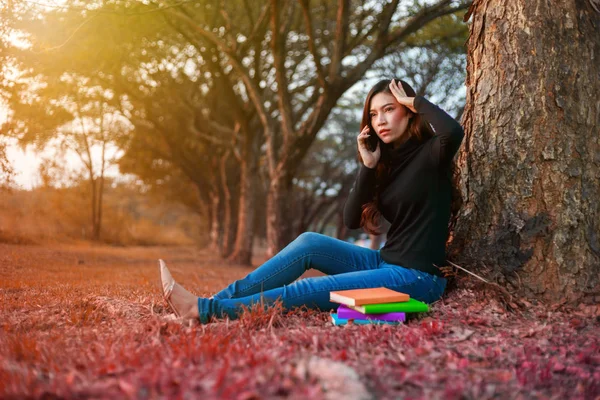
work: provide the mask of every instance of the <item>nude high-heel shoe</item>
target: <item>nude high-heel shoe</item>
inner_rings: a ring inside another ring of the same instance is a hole
[[[166,265],[164,261],[160,259],[159,262],[161,282],[163,297],[178,318],[185,320],[199,319],[199,314],[197,304],[197,297],[185,289],[175,281]]]

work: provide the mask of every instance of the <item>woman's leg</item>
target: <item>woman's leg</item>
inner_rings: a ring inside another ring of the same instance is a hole
[[[302,279],[291,284],[241,298],[231,299],[214,299],[198,298],[198,305],[199,315],[202,323],[208,322],[212,316],[219,317],[227,316],[231,319],[237,318],[243,306],[247,307],[262,302],[266,305],[271,305],[279,298],[282,302],[285,310],[301,306],[323,310],[330,310],[336,308],[338,304],[329,302],[329,291],[377,287],[384,286],[388,288],[409,294],[412,298],[429,303],[439,299],[445,289],[446,279],[419,271],[395,266],[382,262],[379,268],[371,270],[352,272],[320,277]]]
[[[306,270],[314,268],[328,275],[361,271],[377,268],[381,261],[378,251],[365,248],[317,233],[307,232],[302,234],[275,256],[242,279],[235,281],[226,288],[213,296],[213,299],[231,299],[245,297],[277,288],[292,282],[301,276]]]

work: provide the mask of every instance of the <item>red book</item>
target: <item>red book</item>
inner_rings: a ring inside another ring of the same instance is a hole
[[[374,304],[396,302],[404,302],[409,300],[410,296],[407,294],[399,292],[383,287],[379,287],[377,288],[358,289],[339,291],[334,291],[330,292],[330,301],[351,306],[357,306],[369,304]]]

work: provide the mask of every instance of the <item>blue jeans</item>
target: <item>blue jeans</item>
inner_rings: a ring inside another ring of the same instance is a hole
[[[207,323],[212,316],[221,317],[237,318],[242,309],[242,305],[249,307],[260,302],[262,297],[263,304],[269,305],[280,299],[285,310],[301,306],[323,310],[335,309],[339,305],[329,301],[329,291],[377,287],[383,286],[408,294],[413,298],[430,303],[440,298],[446,286],[446,279],[423,272],[387,263],[382,260],[379,251],[365,248],[317,233],[308,232],[302,234],[279,253],[242,279],[234,282],[211,298],[198,298],[198,305],[201,323]],[[312,268],[322,271],[328,276],[306,278],[293,282],[307,270]]]

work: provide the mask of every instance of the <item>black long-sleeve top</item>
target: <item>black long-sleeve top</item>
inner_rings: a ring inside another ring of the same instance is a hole
[[[399,147],[390,151],[390,159],[391,171],[382,187],[377,206],[383,217],[391,223],[387,236],[387,240],[381,251],[381,258],[389,263],[426,272],[440,276],[441,272],[434,265],[440,266],[445,264],[445,246],[447,238],[451,204],[451,162],[462,141],[464,133],[459,123],[441,109],[421,96],[414,98],[414,107],[431,125],[436,133],[433,137],[420,141],[414,138],[409,139]],[[361,164],[356,181],[344,207],[344,224],[351,229],[359,228],[363,205],[373,201],[375,193],[376,169],[371,169]]]

